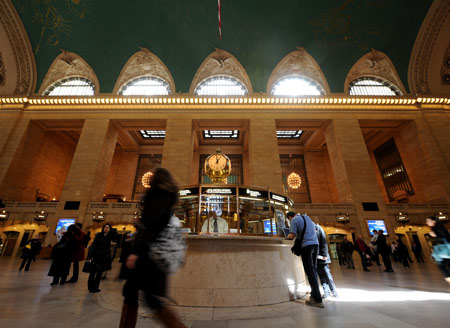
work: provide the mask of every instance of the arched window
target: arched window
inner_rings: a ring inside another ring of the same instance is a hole
[[[288,76],[281,79],[273,85],[272,90],[272,95],[277,96],[319,96],[325,94],[324,90],[321,85],[312,80],[307,78],[303,76],[296,75],[294,76]]]
[[[380,79],[375,78],[371,77],[363,77],[353,80],[349,85],[349,94],[356,96],[401,96],[402,94],[400,90],[394,85]]]
[[[164,80],[158,77],[152,76],[140,76],[129,81],[122,86],[117,94],[127,96],[131,95],[152,96],[159,96],[170,95],[171,91],[170,85]]]
[[[207,78],[198,84],[194,91],[194,94],[202,96],[240,96],[247,95],[248,91],[244,84],[240,81],[235,78],[229,76],[221,75],[215,75]]]
[[[46,96],[93,96],[95,91],[95,86],[93,82],[85,78],[81,77],[71,77],[59,80],[51,85],[44,91],[43,95]]]

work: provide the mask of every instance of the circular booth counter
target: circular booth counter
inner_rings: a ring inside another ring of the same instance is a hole
[[[300,258],[290,253],[293,242],[282,238],[257,236],[195,235],[187,237],[188,248],[185,265],[170,281],[170,295],[181,306],[210,307],[242,307],[264,305],[286,302],[294,299],[297,292],[304,289],[306,284],[305,277]]]

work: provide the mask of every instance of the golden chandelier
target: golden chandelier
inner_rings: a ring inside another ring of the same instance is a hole
[[[145,173],[143,176],[141,181],[143,186],[146,188],[149,188],[150,186],[150,181],[151,177],[153,174],[153,173],[149,171],[150,172]]]
[[[287,177],[287,183],[290,188],[294,189],[298,189],[301,185],[302,181],[300,176],[297,173],[293,172]]]

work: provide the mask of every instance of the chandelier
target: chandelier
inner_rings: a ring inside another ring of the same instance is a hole
[[[297,173],[293,172],[287,177],[287,183],[290,188],[294,189],[298,189],[301,185],[302,181],[301,182],[301,178]]]
[[[143,186],[146,188],[149,188],[150,186],[150,181],[151,177],[153,174],[153,173],[149,171],[150,172],[145,173],[143,176],[141,181]]]

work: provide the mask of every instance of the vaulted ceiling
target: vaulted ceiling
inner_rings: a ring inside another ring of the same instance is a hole
[[[77,53],[93,68],[99,80],[101,93],[111,93],[124,63],[141,47],[146,47],[161,59],[167,66],[174,78],[177,92],[188,92],[190,84],[200,64],[215,48],[221,48],[233,54],[247,71],[255,92],[265,92],[270,74],[280,60],[298,46],[304,47],[322,68],[332,93],[343,92],[346,75],[355,62],[373,48],[387,54],[395,66],[403,83],[407,87],[408,64],[417,34],[433,0],[323,0],[314,2],[302,0],[222,0],[222,41],[219,37],[217,0],[142,0],[122,1],[100,0],[12,0],[29,36],[37,64],[37,91],[52,62],[62,49]]]

